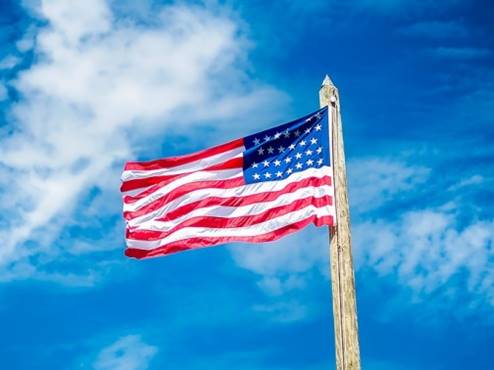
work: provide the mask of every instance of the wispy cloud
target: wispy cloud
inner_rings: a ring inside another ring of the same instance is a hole
[[[97,357],[92,367],[94,370],[143,370],[147,369],[151,361],[158,351],[157,347],[145,343],[139,335],[129,335],[121,338],[102,350]]]
[[[17,57],[12,55],[9,55],[0,61],[0,70],[3,69],[10,69],[14,67],[20,62],[20,58]]]
[[[468,37],[470,33],[467,27],[462,23],[458,21],[440,21],[437,20],[433,21],[424,21],[411,24],[411,25],[400,28],[401,33],[408,36],[428,38],[455,38],[455,39]]]
[[[63,251],[57,240],[67,223],[76,218],[78,223],[85,221],[84,212],[74,215],[73,211],[81,205],[92,208],[94,199],[112,199],[117,194],[119,173],[122,162],[136,156],[136,148],[158,149],[160,145],[156,138],[164,133],[192,127],[197,123],[214,119],[225,127],[228,118],[240,111],[276,105],[281,96],[276,90],[250,80],[243,71],[247,44],[235,20],[225,12],[212,12],[201,7],[174,5],[154,9],[152,22],[148,26],[134,22],[130,18],[118,19],[105,1],[92,0],[81,3],[41,1],[34,12],[48,24],[44,27],[28,30],[19,50],[31,50],[36,56],[35,63],[20,73],[12,84],[21,99],[11,107],[11,119],[3,135],[0,156],[1,195],[2,205],[0,263],[3,279],[14,278],[17,264],[29,266],[32,257],[44,255],[43,261],[50,261]],[[119,211],[119,202],[101,202],[97,214],[116,215]]]
[[[405,15],[406,13],[411,11],[416,12],[421,12],[427,10],[434,10],[446,6],[455,6],[461,2],[458,0],[446,0],[439,5],[435,0],[424,0],[419,2],[412,0],[355,0],[347,3],[348,5],[357,8],[365,9],[388,14],[396,14]]]
[[[491,272],[493,268],[494,256],[491,246],[494,240],[493,228],[494,220],[479,219],[480,214],[465,216],[462,192],[464,187],[482,184],[485,179],[479,175],[461,178],[454,185],[444,186],[452,179],[440,176],[438,169],[425,170],[421,167],[411,167],[400,161],[396,168],[389,167],[377,178],[398,178],[390,183],[375,181],[369,181],[370,186],[376,185],[379,192],[390,187],[398,190],[389,196],[384,196],[384,203],[375,203],[391,209],[401,201],[414,198],[414,201],[400,204],[399,212],[384,212],[378,207],[363,215],[356,204],[359,217],[353,228],[355,244],[354,248],[358,269],[366,269],[371,268],[382,276],[394,276],[400,284],[411,289],[420,297],[426,297],[433,294],[437,297],[452,299],[465,299],[472,305],[494,304],[494,291],[490,286],[494,276]],[[366,186],[354,186],[352,196],[366,198]],[[365,171],[359,174],[362,182],[367,183]],[[435,190],[432,194],[429,190],[442,188],[446,191],[439,193]],[[408,173],[406,177],[394,176],[400,173]],[[353,176],[357,175],[350,165],[350,172]],[[435,194],[433,201],[428,203],[431,195]],[[464,305],[463,312],[468,311],[468,305]],[[380,167],[373,165],[367,168],[371,169]],[[427,198],[421,198],[416,195],[421,194]]]
[[[439,47],[432,50],[431,51],[435,56],[443,58],[461,60],[469,60],[481,58],[491,57],[493,54],[492,50],[487,48],[469,47]]]
[[[467,178],[463,179],[457,183],[448,188],[449,191],[455,191],[465,187],[473,186],[474,185],[478,185],[482,184],[485,180],[483,176],[479,175],[474,175]]]
[[[261,277],[257,285],[270,295],[280,295],[290,291],[303,289],[310,276],[308,272],[315,267],[320,274],[327,275],[328,247],[327,229],[315,229],[311,227],[301,232],[289,236],[275,243],[270,243],[259,245],[231,246],[230,251],[234,260],[239,266],[255,273]]]
[[[238,266],[254,273],[253,279],[257,284],[258,288],[266,295],[266,302],[253,305],[251,309],[277,323],[287,323],[305,320],[319,313],[321,309],[320,301],[307,287],[321,282],[325,283],[329,290],[329,267],[329,252],[328,229],[311,227],[273,243],[267,243],[260,245],[236,245],[229,248],[234,261]]]
[[[0,82],[0,101],[6,100],[8,97],[8,91],[4,84]]]
[[[266,314],[267,312],[273,321],[283,323],[289,323],[297,321],[304,319],[308,316],[308,312],[310,308],[306,302],[288,301],[284,301],[282,302],[278,302],[271,304],[256,305],[253,307],[254,311]]]
[[[403,192],[410,190],[426,181],[430,173],[430,169],[417,165],[409,165],[402,161],[394,159],[376,158],[364,158],[353,160],[349,162],[348,169],[351,205],[358,213],[377,209],[383,204],[397,197]]]
[[[430,14],[445,7],[454,7],[461,4],[461,0],[445,0],[440,5],[437,1],[431,0],[416,1],[412,0],[352,0],[343,2],[331,0],[315,0],[308,3],[302,0],[279,0],[275,2],[278,9],[283,9],[288,12],[299,15],[304,14],[317,14],[327,16],[332,16],[336,14],[345,14],[348,16],[349,11],[357,13],[365,12],[368,18],[370,12],[375,15],[392,16],[400,17],[404,16],[408,18],[413,14],[422,13],[426,11]],[[344,13],[340,13],[343,9]]]
[[[474,215],[465,216],[463,210],[461,192],[464,187],[482,183],[484,179],[477,175],[461,179],[454,185],[445,188],[445,192],[434,195],[434,204],[428,203],[416,196],[426,189],[439,189],[443,181],[450,181],[440,176],[437,169],[428,170],[422,167],[406,165],[405,161],[394,162],[394,166],[384,165],[386,160],[375,159],[360,171],[350,163],[349,170],[352,179],[358,178],[351,186],[351,196],[355,199],[377,199],[382,198],[382,202],[371,202],[368,208],[359,208],[359,202],[355,203],[355,208],[359,215],[358,221],[353,226],[355,260],[359,270],[371,268],[382,276],[395,276],[401,285],[411,288],[420,298],[434,295],[453,300],[466,298],[467,292],[469,305],[494,305],[494,252],[491,247],[494,243],[494,220],[487,219],[483,220]],[[410,205],[400,208],[400,212],[383,212],[378,208],[382,205],[391,208],[404,199],[415,199]],[[374,168],[378,169],[374,180],[371,180]],[[369,193],[368,188],[377,187]],[[368,160],[361,160],[362,164]],[[426,190],[424,194],[431,194]],[[465,310],[470,309],[465,305]],[[366,210],[370,212],[362,214]]]
[[[371,267],[383,275],[391,274],[397,276],[402,284],[412,288],[423,298],[433,292],[444,298],[455,300],[466,292],[470,293],[469,303],[464,309],[484,303],[494,305],[494,256],[491,249],[494,244],[494,221],[478,221],[465,225],[461,225],[453,212],[439,209],[424,209],[405,213],[397,220],[392,222],[382,220],[370,221],[358,225],[354,228],[356,260],[360,267]]]

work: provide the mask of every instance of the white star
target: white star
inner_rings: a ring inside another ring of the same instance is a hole
[[[317,119],[320,119],[322,115],[321,112],[319,112],[315,115]]]
[[[277,132],[276,132],[274,136],[274,139],[279,139],[281,137],[281,133]]]
[[[320,131],[322,128],[323,127],[319,124],[318,123],[315,127],[315,128],[316,131]]]
[[[259,180],[260,179],[260,175],[257,173],[256,172],[253,176],[254,180]]]
[[[264,141],[266,142],[270,140],[271,139],[270,136],[266,135],[265,134]]]
[[[302,168],[302,164],[299,162],[294,166],[298,169]]]
[[[276,171],[276,176],[279,177],[283,176],[282,175],[282,172],[278,171],[277,173]]]
[[[323,159],[319,159],[317,162],[318,165],[322,165],[323,161]]]
[[[317,143],[317,139],[315,138],[313,138],[309,141],[311,141],[311,144],[316,144]]]
[[[281,162],[282,161],[276,160],[274,162],[275,167],[276,167],[280,166]]]
[[[290,168],[286,171],[288,175],[289,175],[294,171]]]
[[[261,146],[257,151],[259,155],[263,155],[264,154],[264,150]]]
[[[312,166],[313,162],[314,163],[312,159],[310,159],[306,161],[306,163],[308,166]]]
[[[263,162],[264,167],[269,167],[269,162],[266,160],[264,161]]]
[[[307,156],[311,155],[313,152],[313,151],[309,149],[305,152]]]
[[[279,153],[281,153],[286,149],[284,147],[280,145],[278,148]]]
[[[274,150],[274,148],[270,146],[270,147],[267,148],[268,155],[269,154],[273,154]]]
[[[255,162],[253,162],[251,168],[257,168],[258,166],[259,165]]]
[[[309,129],[308,127],[305,131],[305,134],[309,134],[311,130],[310,126]]]
[[[306,141],[304,140],[303,140],[298,144],[301,146],[305,146],[306,145]]]
[[[295,144],[291,144],[290,146],[289,144],[289,149],[292,150],[296,149],[295,148]]]
[[[300,136],[300,131],[298,130],[297,129],[294,133],[294,134],[296,137]]]
[[[302,156],[302,154],[300,153],[296,153],[295,156],[296,159],[300,159]]]
[[[255,147],[256,146],[260,144],[260,141],[257,137],[253,139],[253,143]]]
[[[312,116],[308,118],[304,121],[306,122],[310,122],[314,117],[315,116]]]
[[[271,178],[271,173],[269,172],[267,172],[264,174],[266,178]]]
[[[283,134],[285,138],[289,138],[290,137],[290,133],[288,129],[283,133]]]
[[[287,164],[291,162],[291,157],[286,157],[285,159],[285,163],[287,163]]]
[[[322,152],[322,147],[318,147],[316,151],[318,155],[319,154]]]

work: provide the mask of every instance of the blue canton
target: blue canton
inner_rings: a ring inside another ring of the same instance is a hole
[[[330,165],[328,109],[325,107],[313,113],[294,121],[245,137],[243,142],[246,149],[244,153],[244,176],[246,183],[256,183],[266,181],[282,180],[294,173],[306,170],[310,168],[317,168]]]

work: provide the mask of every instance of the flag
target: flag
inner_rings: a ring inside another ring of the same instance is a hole
[[[123,213],[126,224],[126,256],[144,258],[170,254],[175,252],[233,242],[244,242],[257,243],[273,241],[303,228],[311,223],[318,226],[335,224],[334,194],[330,144],[330,121],[327,106],[300,119],[217,146],[191,154],[144,162],[126,162],[122,175]]]

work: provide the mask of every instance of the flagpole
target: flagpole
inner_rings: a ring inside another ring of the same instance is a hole
[[[355,287],[351,245],[351,235],[345,157],[338,90],[327,74],[319,91],[320,108],[327,106],[329,119],[332,123],[330,137],[332,136],[332,161],[334,176],[335,202],[336,212],[336,226],[329,229],[330,241],[330,264],[332,287],[333,311],[336,351],[336,370],[360,370],[360,360],[357,317]]]

